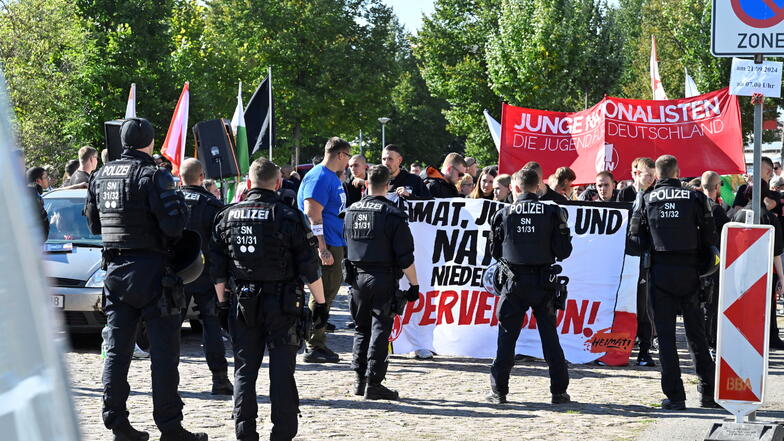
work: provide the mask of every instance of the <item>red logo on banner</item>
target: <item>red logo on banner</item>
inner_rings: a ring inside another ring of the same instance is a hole
[[[403,326],[401,317],[399,315],[395,315],[394,318],[393,326],[392,330],[388,339],[389,342],[393,342],[398,339],[402,331],[402,326]]]
[[[631,179],[630,168],[633,159],[644,156],[654,158],[664,154],[672,154],[678,158],[682,176],[699,176],[706,170],[713,170],[721,174],[745,173],[745,166],[739,108],[737,97],[728,93],[728,88],[699,96],[677,100],[635,100],[607,97],[591,108],[573,113],[543,111],[512,106],[504,104],[502,114],[502,128],[499,164],[501,173],[512,174],[529,161],[538,161],[543,168],[544,176],[554,173],[558,167],[568,166],[574,170],[577,176],[576,184],[593,182],[597,171],[611,170],[617,179]]]

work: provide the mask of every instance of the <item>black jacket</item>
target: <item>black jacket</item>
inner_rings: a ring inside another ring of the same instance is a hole
[[[567,198],[561,194],[553,190],[547,185],[545,185],[546,190],[544,194],[538,200],[548,200],[553,201],[557,203],[562,203],[567,201]]]
[[[399,187],[411,187],[411,195],[405,199],[414,200],[422,200],[431,199],[432,197],[427,187],[421,178],[401,168],[397,176],[391,181],[390,185],[393,191]]]
[[[428,166],[426,170],[422,174],[427,177],[424,179],[424,183],[431,196],[434,198],[443,198],[460,197],[457,187],[446,180],[441,172],[432,166]]]

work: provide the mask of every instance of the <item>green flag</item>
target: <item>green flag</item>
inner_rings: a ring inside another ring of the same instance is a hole
[[[244,115],[244,109],[241,92],[241,84],[240,82],[237,100],[237,105],[231,123],[232,130],[235,138],[237,159],[241,175],[246,175],[248,172],[250,163],[249,160],[249,154],[247,132]]]
[[[732,207],[735,199],[734,189],[732,176],[726,175],[728,176],[721,176],[722,184],[720,188],[720,195],[724,203],[731,207]]]

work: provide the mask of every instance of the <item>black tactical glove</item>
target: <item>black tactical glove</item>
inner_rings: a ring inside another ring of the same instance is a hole
[[[314,329],[321,329],[326,326],[329,314],[326,303],[316,303],[313,312],[313,316],[312,320]]]
[[[411,285],[407,291],[406,292],[406,300],[409,302],[413,302],[418,300],[419,298],[419,285]]]
[[[227,300],[222,302],[218,301],[216,305],[217,313],[219,321],[220,326],[224,329],[228,330],[228,319],[230,306],[230,302]]]

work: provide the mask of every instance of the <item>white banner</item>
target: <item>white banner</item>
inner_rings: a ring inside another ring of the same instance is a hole
[[[485,291],[481,281],[484,271],[492,262],[489,249],[490,219],[504,204],[487,200],[455,198],[408,202],[409,222],[415,242],[416,267],[420,285],[420,300],[408,304],[403,317],[397,317],[391,338],[395,353],[405,353],[420,349],[428,349],[438,354],[493,358],[496,352],[497,322],[495,311],[499,298]],[[564,205],[568,212],[573,241],[573,254],[562,263],[563,275],[570,277],[568,302],[564,311],[558,311],[558,325],[561,343],[568,361],[575,363],[588,363],[601,357],[608,351],[614,353],[610,364],[626,364],[636,333],[636,287],[639,270],[639,258],[624,255],[629,212],[624,204],[600,204],[587,202]],[[523,321],[516,353],[542,358],[542,351],[536,324],[530,309]]]

